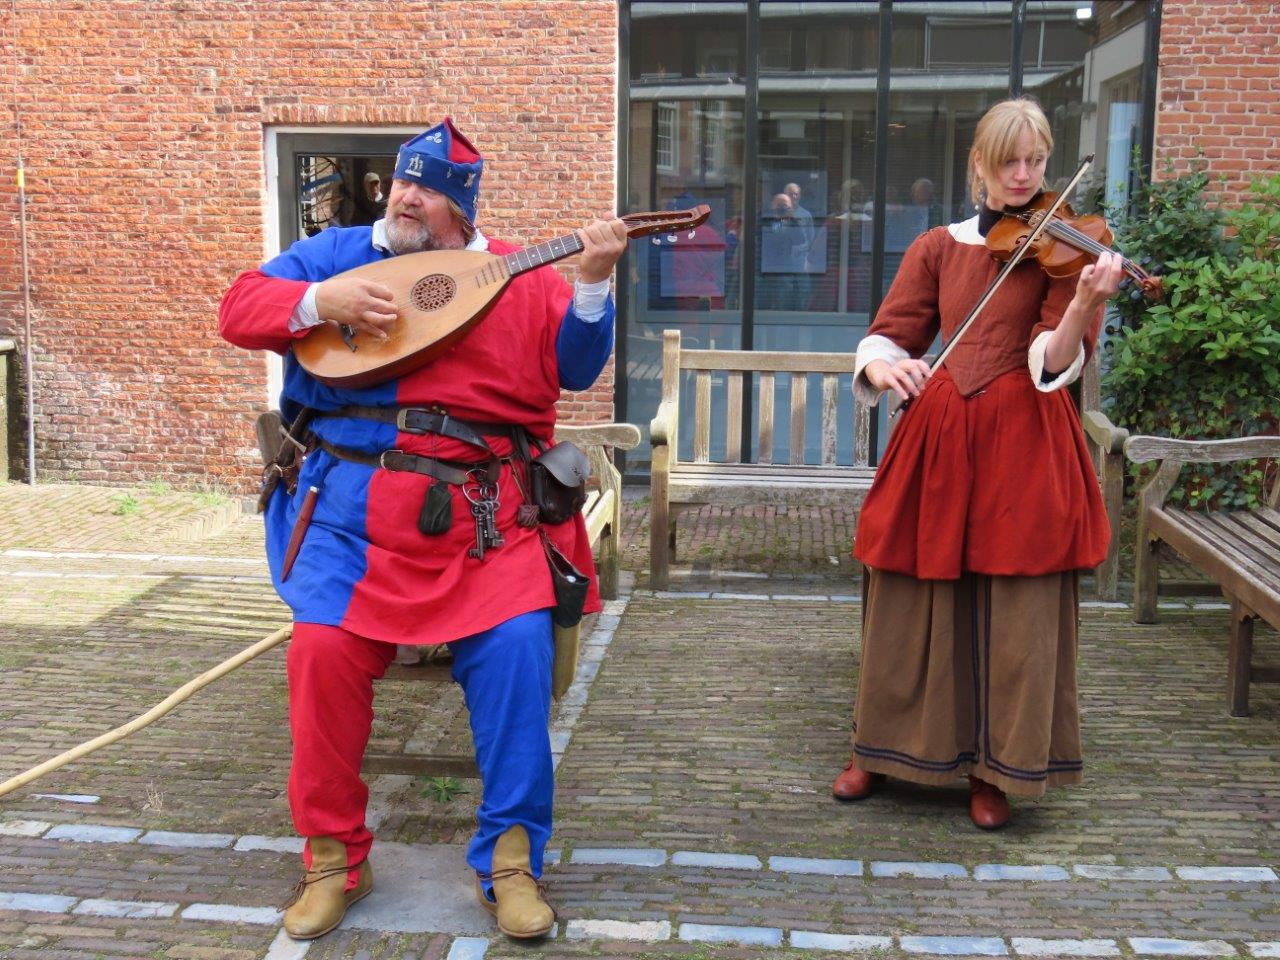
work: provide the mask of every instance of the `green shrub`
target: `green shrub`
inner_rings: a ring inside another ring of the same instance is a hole
[[[1180,438],[1215,439],[1277,433],[1280,392],[1280,175],[1253,182],[1250,199],[1222,216],[1235,237],[1200,255],[1175,257],[1163,263],[1165,298],[1162,303],[1141,305],[1130,322],[1113,333],[1105,382],[1112,419],[1132,432]],[[1263,495],[1267,464],[1256,461],[1185,468],[1169,500],[1188,507],[1225,508],[1257,505]],[[1163,197],[1180,207],[1153,207],[1144,232],[1159,241],[1176,223],[1208,225],[1200,210],[1207,181],[1202,171],[1182,178],[1182,185],[1164,191]],[[1196,241],[1208,243],[1212,233],[1205,233]]]
[[[1163,179],[1154,182],[1142,179],[1135,151],[1134,177],[1138,185],[1131,203],[1105,209],[1117,247],[1139,261],[1151,272],[1163,276],[1172,262],[1212,256],[1230,249],[1230,243],[1224,240],[1224,211],[1210,204],[1205,191],[1211,180],[1203,161],[1195,162],[1189,172],[1175,176],[1171,162],[1166,164]],[[1139,326],[1149,304],[1133,291],[1129,296],[1120,296],[1112,305],[1123,326]]]

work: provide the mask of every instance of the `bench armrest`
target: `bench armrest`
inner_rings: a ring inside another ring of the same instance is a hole
[[[1123,452],[1125,443],[1130,435],[1128,429],[1117,427],[1100,410],[1085,411],[1082,417],[1082,423],[1087,436],[1106,454],[1118,454]]]
[[[676,404],[670,401],[663,401],[659,406],[657,412],[650,425],[650,441],[652,446],[668,445],[675,432],[678,409]]]
[[[559,425],[555,431],[559,438],[570,441],[581,446],[601,445],[630,451],[640,443],[641,437],[639,429],[632,424],[622,423],[598,423],[600,424]]]
[[[1195,463],[1226,462],[1247,459],[1280,457],[1280,436],[1261,436],[1231,439],[1211,440],[1185,440],[1144,435],[1136,435],[1128,438],[1124,443],[1123,449],[1126,457],[1133,462],[1140,463],[1156,460],[1179,463]]]

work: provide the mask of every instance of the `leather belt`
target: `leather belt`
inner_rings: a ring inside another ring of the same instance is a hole
[[[481,422],[458,419],[439,409],[414,407],[384,407],[360,405],[349,405],[334,410],[317,412],[316,416],[361,418],[394,425],[399,431],[416,435],[432,433],[461,441],[493,453],[485,435],[505,437],[514,441],[521,428],[514,424]]]
[[[484,471],[489,461],[471,462],[449,461],[417,455],[398,449],[388,449],[376,455],[332,444],[320,438],[318,446],[335,457],[372,467],[402,472],[411,472],[432,477],[452,485],[462,485],[470,479],[472,472]]]

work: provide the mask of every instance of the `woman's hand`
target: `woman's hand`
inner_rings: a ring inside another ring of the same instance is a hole
[[[862,371],[871,385],[880,391],[893,390],[903,401],[919,395],[931,372],[928,364],[922,360],[905,358],[891,365],[887,361],[880,359],[870,361]]]
[[[1123,279],[1123,259],[1119,254],[1107,252],[1101,254],[1096,262],[1085,266],[1081,271],[1076,290],[1075,297],[1090,316],[1107,300],[1116,294]]]

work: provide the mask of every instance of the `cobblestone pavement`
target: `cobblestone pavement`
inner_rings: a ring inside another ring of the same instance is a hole
[[[1080,672],[1087,782],[1037,801],[1016,801],[1012,826],[992,835],[970,827],[961,788],[890,787],[863,803],[843,805],[829,798],[830,781],[846,759],[850,700],[856,678],[859,583],[846,559],[850,517],[699,511],[687,531],[689,564],[662,595],[644,589],[645,503],[627,499],[628,593],[593,624],[578,685],[552,716],[553,741],[564,750],[558,771],[557,860],[546,875],[561,915],[555,938],[531,947],[457,928],[402,933],[370,921],[301,946],[278,933],[278,908],[298,872],[284,789],[289,756],[282,648],[267,653],[149,727],[0,800],[0,958],[307,958],[728,957],[983,955],[1280,956],[1280,687],[1255,686],[1252,717],[1232,720],[1224,712],[1226,612],[1214,597],[1168,599],[1159,626],[1134,626],[1125,607],[1088,602],[1083,610]],[[180,684],[287,622],[260,560],[260,524],[218,498],[156,490],[0,486],[0,747],[0,781],[143,712]],[[385,680],[380,686],[373,748],[467,753],[465,714],[455,688]],[[408,777],[373,777],[371,815],[380,841],[463,846],[470,831],[478,783],[442,803]],[[1256,660],[1280,663],[1280,639],[1260,628]]]

